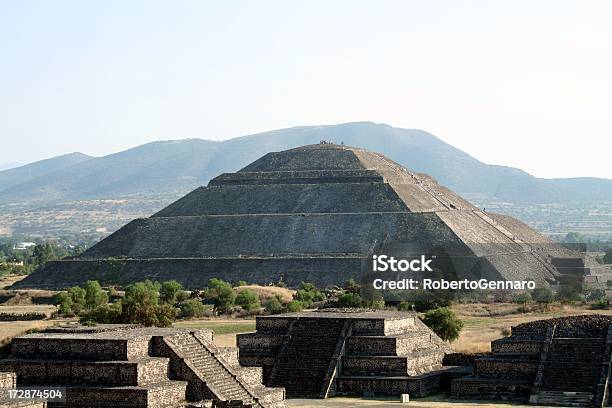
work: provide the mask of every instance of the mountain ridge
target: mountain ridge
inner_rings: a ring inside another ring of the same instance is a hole
[[[431,175],[442,184],[462,194],[516,203],[548,203],[573,201],[612,200],[612,180],[593,177],[547,179],[535,177],[518,168],[486,164],[428,132],[416,129],[404,129],[371,122],[353,122],[336,125],[300,126],[242,136],[222,141],[193,138],[178,140],[155,141],[101,157],[94,157],[79,153],[70,153],[0,172],[0,202],[35,202],[44,203],[83,199],[106,198],[111,199],[144,196],[161,196],[176,197],[206,183],[219,173],[235,171],[265,153],[319,142],[323,139],[380,152],[412,171]]]

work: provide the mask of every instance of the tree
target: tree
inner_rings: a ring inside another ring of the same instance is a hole
[[[171,325],[176,316],[176,309],[171,305],[159,303],[160,295],[159,291],[161,284],[148,280],[132,284],[126,287],[124,300],[122,302],[122,320],[127,323],[137,323],[146,326],[151,326],[166,327]]]
[[[166,281],[161,284],[160,291],[160,301],[163,303],[173,304],[176,303],[177,295],[183,290],[183,286],[175,280],[169,280],[171,281]]]
[[[552,291],[548,288],[537,288],[533,290],[531,295],[533,300],[539,304],[543,304],[547,307],[554,299],[554,295]]]
[[[34,262],[37,267],[41,267],[47,262],[54,258],[53,248],[50,243],[40,244],[35,246],[33,253]]]
[[[264,305],[266,312],[270,313],[271,314],[278,314],[282,313],[283,309],[283,305],[281,300],[279,296],[277,295],[265,301]]]
[[[79,314],[86,306],[86,291],[82,288],[77,286],[73,286],[75,287],[70,288],[67,293],[69,294],[72,300],[72,309],[74,313]]]
[[[612,247],[606,251],[606,252],[603,258],[604,263],[607,264],[612,264]]]
[[[302,302],[303,306],[307,308],[312,306],[313,302],[321,301],[325,300],[325,295],[320,291],[311,283],[301,282],[296,292],[293,296],[293,299]]]
[[[208,287],[206,291],[205,298],[211,300],[217,310],[226,311],[230,309],[234,304],[236,295],[232,287],[229,283],[219,279],[214,278],[209,280]]]
[[[464,325],[462,321],[456,317],[455,313],[450,309],[446,307],[442,307],[426,312],[422,320],[432,330],[441,338],[446,341],[452,342],[459,338],[460,333]]]
[[[55,295],[55,303],[58,307],[58,311],[63,315],[72,315],[72,309],[73,301],[69,293],[65,292],[61,292]]]
[[[246,311],[250,311],[261,308],[260,302],[258,296],[255,292],[250,289],[244,289],[238,293],[235,299],[235,303],[240,306]]]
[[[338,298],[338,307],[348,307],[355,308],[362,307],[364,302],[360,295],[355,293],[345,293]]]
[[[108,304],[108,294],[104,291],[102,289],[98,281],[92,280],[86,281],[85,290],[85,303],[86,307],[91,309],[104,304]]]
[[[179,303],[178,308],[179,306],[181,317],[200,317],[204,315],[206,308],[203,303],[197,300],[193,299],[188,299]]]
[[[527,304],[532,301],[531,295],[527,292],[523,292],[516,294],[513,298],[513,302],[522,305],[521,308],[522,312],[525,313],[527,312]]]
[[[302,311],[304,307],[301,301],[293,300],[286,305],[287,312],[298,312]]]

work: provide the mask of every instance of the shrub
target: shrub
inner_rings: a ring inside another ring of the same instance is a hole
[[[72,310],[73,302],[72,298],[69,293],[65,292],[61,292],[55,295],[55,305],[57,305],[59,313],[63,315],[70,315],[74,312]]]
[[[85,304],[87,308],[94,308],[101,305],[108,303],[108,294],[104,291],[102,289],[98,281],[92,280],[87,281],[84,289],[85,291]]]
[[[243,280],[241,280],[237,281],[234,285],[234,287],[246,286],[247,284],[247,282]]]
[[[86,292],[84,289],[77,286],[74,286],[68,290],[68,294],[69,294],[72,300],[72,311],[77,314],[86,307],[86,302],[85,298],[86,296]]]
[[[293,300],[286,305],[286,308],[287,312],[299,312],[303,310],[304,308],[304,306],[301,301]]]
[[[293,295],[293,299],[302,302],[303,306],[307,308],[312,306],[313,303],[325,300],[325,295],[320,291],[311,283],[301,282],[295,294]]]
[[[202,317],[205,313],[206,309],[205,305],[201,302],[197,300],[193,299],[182,300],[178,305],[180,312],[181,317],[185,318],[194,317]]]
[[[523,292],[517,294],[513,296],[513,299],[512,299],[514,303],[521,304],[521,311],[524,313],[528,312],[527,311],[527,304],[531,302],[532,300],[531,295],[527,292]]]
[[[360,295],[355,293],[345,293],[338,298],[338,306],[341,307],[362,307],[364,302]]]
[[[350,279],[346,281],[344,285],[344,289],[348,292],[355,293],[360,293],[361,288],[359,284],[353,279]]]
[[[425,324],[431,329],[441,338],[446,341],[452,342],[456,340],[459,336],[464,324],[461,320],[457,318],[454,312],[450,309],[446,307],[442,307],[426,312],[422,320]]]
[[[404,301],[402,301],[398,306],[398,310],[401,311],[412,311],[414,308],[414,304],[410,302]]]
[[[267,300],[264,305],[265,309],[265,311],[271,314],[279,314],[283,312],[283,305],[278,295]]]
[[[180,283],[175,280],[169,280],[171,281],[166,281],[161,284],[159,292],[160,292],[160,301],[163,303],[173,304],[176,303],[179,292],[183,291],[183,287]]]
[[[532,298],[535,302],[543,304],[547,304],[551,303],[554,299],[554,295],[552,291],[548,288],[536,288],[538,289],[534,289],[531,293]]]
[[[122,319],[127,323],[137,323],[146,326],[151,326],[166,327],[171,325],[176,316],[176,309],[171,305],[159,303],[160,294],[159,292],[160,286],[158,282],[145,281],[129,285],[126,289],[126,294],[123,303]]]
[[[235,303],[236,294],[230,284],[222,280],[215,278],[209,280],[208,287],[205,293],[205,298],[212,301],[216,309],[223,312],[229,310]]]
[[[250,311],[258,309],[261,307],[259,299],[257,294],[253,291],[249,289],[244,289],[238,293],[235,299],[235,303],[240,306],[246,311]]]

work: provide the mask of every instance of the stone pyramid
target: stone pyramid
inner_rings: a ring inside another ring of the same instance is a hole
[[[412,246],[423,253],[442,246],[448,253],[479,260],[477,267],[462,268],[461,278],[485,278],[513,280],[531,279],[544,286],[558,280],[559,273],[550,260],[554,256],[565,255],[564,250],[516,219],[480,210],[427,175],[413,173],[380,154],[362,149],[323,142],[284,151],[269,153],[235,173],[224,173],[148,218],[135,219],[78,257],[49,263],[46,267],[18,283],[15,287],[62,288],[96,279],[106,284],[121,284],[148,279],[164,280],[176,279],[189,288],[202,288],[212,276],[231,281],[244,280],[251,283],[268,284],[282,280],[291,287],[304,280],[323,286],[342,283],[351,278],[358,279],[369,253],[399,244]]]

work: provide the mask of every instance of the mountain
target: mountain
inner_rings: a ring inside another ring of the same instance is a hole
[[[4,194],[4,192],[12,187],[23,184],[37,178],[43,177],[52,173],[92,159],[92,157],[81,153],[76,152],[63,155],[2,171],[0,171],[0,194]],[[11,200],[11,197],[3,197],[6,199]]]
[[[6,170],[22,166],[24,165],[23,163],[15,162],[7,162],[9,163],[4,163],[0,164],[0,171],[5,170]]]
[[[328,126],[309,126],[290,128],[241,137],[219,142],[197,139],[153,142],[111,155],[95,158],[78,153],[65,155],[0,172],[0,202],[60,202],[64,200],[109,199],[140,197],[176,197],[208,181],[219,173],[235,171],[269,151],[277,151],[325,140],[330,140],[381,152],[411,170],[431,175],[444,185],[466,196],[515,203],[551,203],[602,200],[612,201],[612,180],[592,178],[552,179],[541,179],[515,168],[485,164],[429,133],[419,130],[395,128],[387,125],[367,122],[358,122]]]

